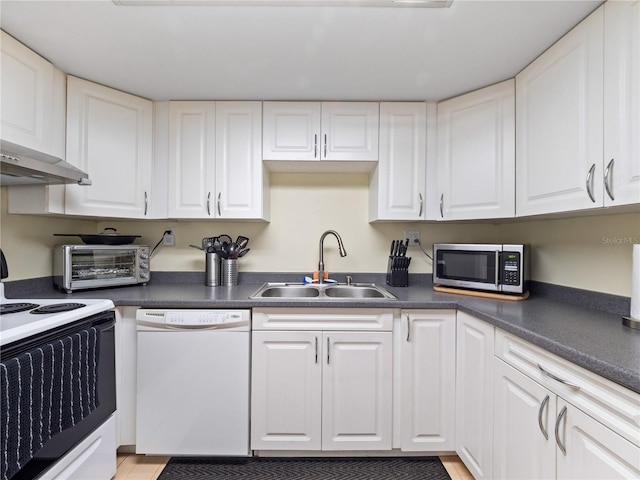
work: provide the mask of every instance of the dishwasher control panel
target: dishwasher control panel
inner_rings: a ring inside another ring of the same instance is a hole
[[[146,325],[158,328],[209,328],[217,328],[248,327],[250,323],[250,310],[230,310],[208,309],[139,309],[136,314],[136,319],[139,325]]]
[[[221,312],[217,311],[197,310],[192,311],[188,310],[180,310],[178,311],[168,311],[165,316],[165,323],[172,325],[192,326],[215,325],[242,322],[242,315],[240,312],[226,311]]]

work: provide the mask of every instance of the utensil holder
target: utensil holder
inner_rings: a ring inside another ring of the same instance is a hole
[[[221,285],[221,257],[216,253],[206,253],[205,286],[217,286]]]
[[[395,267],[396,257],[390,255],[388,262],[388,266],[386,280],[386,284],[391,286],[398,287],[406,287],[409,285],[408,278],[408,267],[399,269]]]
[[[225,286],[236,286],[238,283],[238,263],[237,259],[223,259],[222,262],[222,284]]]

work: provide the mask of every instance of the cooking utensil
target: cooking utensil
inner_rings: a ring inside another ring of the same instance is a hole
[[[240,258],[247,254],[250,250],[250,248],[248,248],[241,251],[237,254],[237,258]]]
[[[237,237],[236,242],[238,246],[239,250],[245,249],[249,241],[249,238],[244,236],[241,236],[241,235]]]
[[[108,227],[103,229],[102,233],[98,234],[52,234],[55,236],[78,236],[85,244],[94,245],[125,245],[133,243],[135,239],[141,237],[140,235],[130,235],[118,234],[116,228]],[[107,233],[107,231],[111,231],[114,233]]]
[[[202,250],[207,251],[208,247],[212,246],[214,243],[217,237],[204,237],[202,240]]]

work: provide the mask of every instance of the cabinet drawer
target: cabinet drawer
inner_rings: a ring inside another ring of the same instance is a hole
[[[356,309],[322,308],[315,309],[303,308],[259,308],[252,311],[252,330],[344,330],[393,331],[393,309]]]
[[[552,391],[636,445],[640,445],[640,394],[634,392],[516,337],[510,335],[500,330],[496,330],[495,347],[495,355]]]

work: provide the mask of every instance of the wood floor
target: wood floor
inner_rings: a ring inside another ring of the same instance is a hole
[[[159,457],[129,454],[118,454],[118,467],[114,480],[156,480],[162,471],[169,457]],[[473,480],[473,478],[460,459],[456,456],[444,456],[440,458],[448,473],[452,480]]]

